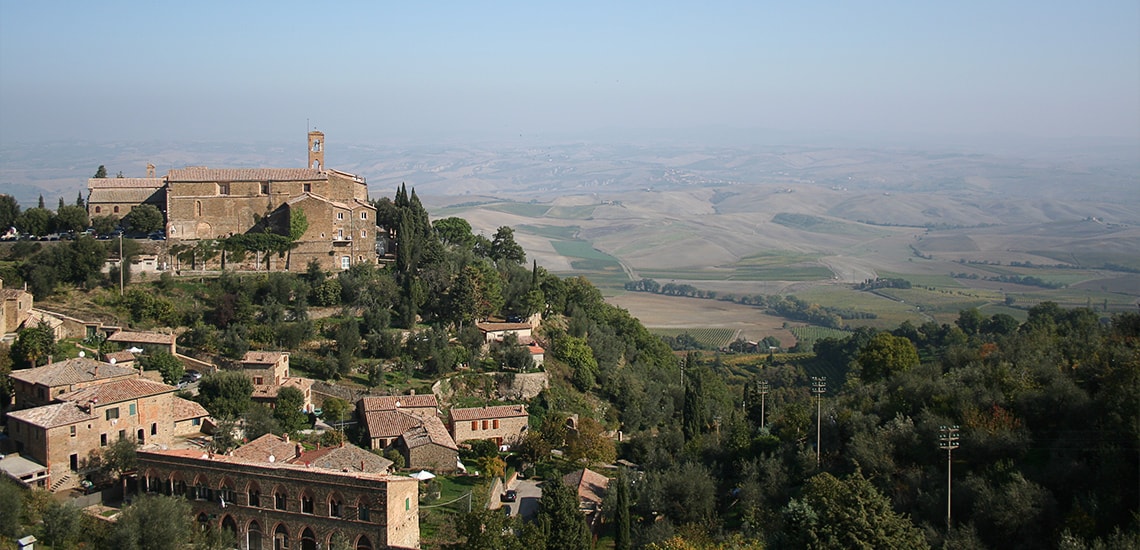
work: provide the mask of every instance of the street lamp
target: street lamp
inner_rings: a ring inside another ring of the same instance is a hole
[[[817,396],[817,466],[821,460],[821,402],[822,396],[826,391],[826,377],[812,377],[812,386],[811,391]]]
[[[949,426],[940,426],[939,447],[947,451],[947,490],[946,519],[947,529],[949,531],[951,524],[951,452],[959,447],[959,425]]]

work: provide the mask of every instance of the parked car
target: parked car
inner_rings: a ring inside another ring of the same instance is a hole
[[[201,373],[195,370],[186,370],[182,379],[182,380],[186,382],[190,383],[198,381],[202,377]]]
[[[515,502],[518,496],[517,491],[512,489],[513,490],[508,490],[502,494],[500,498],[502,502]]]

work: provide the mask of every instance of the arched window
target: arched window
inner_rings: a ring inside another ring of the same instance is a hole
[[[317,541],[314,533],[310,528],[306,527],[301,534],[301,550],[317,550]]]
[[[357,519],[360,521],[370,521],[370,509],[367,501],[362,498],[357,505]]]
[[[287,510],[287,495],[283,489],[279,488],[275,490],[274,497],[274,505],[275,509],[280,510]]]
[[[202,205],[200,200],[196,200],[195,203],[195,216],[199,217],[202,216]]]
[[[365,535],[361,535],[356,544],[356,550],[373,550],[373,547],[369,538]]]
[[[117,205],[113,207],[113,212],[115,213],[119,213],[120,208]]]
[[[232,516],[226,515],[223,519],[221,523],[222,529],[230,533],[236,543],[238,539],[238,530],[236,522]]]
[[[246,547],[250,550],[262,550],[262,545],[263,537],[260,526],[257,521],[251,521],[248,527],[246,537]]]
[[[218,496],[219,504],[224,503],[225,506],[236,504],[237,499],[233,481],[228,479],[223,479],[218,490]]]
[[[97,214],[101,213],[101,206],[96,206],[95,209],[95,213]]]
[[[308,514],[314,514],[314,502],[313,498],[309,492],[307,490],[301,494],[301,513]]]
[[[251,482],[247,489],[248,505],[252,507],[260,507],[260,491],[259,486],[255,483]]]
[[[209,516],[203,512],[198,515],[197,518],[198,528],[203,531],[208,530],[209,526]]]
[[[343,499],[338,494],[334,493],[329,496],[328,505],[328,515],[331,517],[335,517],[339,518],[343,517],[344,508],[343,503]]]
[[[288,531],[283,524],[279,524],[275,529],[273,534],[274,544],[274,550],[288,550],[289,546],[289,538]]]

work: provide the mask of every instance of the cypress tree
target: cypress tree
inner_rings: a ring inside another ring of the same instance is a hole
[[[616,480],[616,499],[614,520],[615,524],[614,546],[615,550],[630,550],[631,544],[630,523],[631,525],[628,481],[623,467],[619,472],[618,478]]]

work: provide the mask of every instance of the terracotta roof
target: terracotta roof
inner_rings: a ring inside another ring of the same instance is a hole
[[[56,399],[83,403],[94,400],[100,405],[104,405],[147,396],[176,391],[176,387],[140,378],[133,378],[108,382],[59,395]]]
[[[438,400],[434,394],[415,395],[375,396],[361,398],[362,407],[365,412],[376,411],[387,411],[401,409],[426,408],[437,409],[439,406]]]
[[[105,358],[108,363],[114,361],[114,364],[134,361],[136,358],[132,352],[124,350],[105,354]]]
[[[277,476],[289,476],[289,474],[277,472],[281,470],[293,470],[302,471],[315,469],[303,465],[284,462],[276,462],[271,464],[266,461],[253,461],[234,456],[215,454],[196,449],[171,449],[169,450],[142,450],[138,451],[140,461],[157,460],[164,456],[221,463],[235,463],[264,468],[271,468]],[[396,480],[403,481],[409,479],[405,476],[396,476],[386,473],[379,473],[361,472],[357,470],[346,472],[339,470],[320,468],[321,474],[343,476],[350,479]]]
[[[584,469],[572,472],[563,477],[563,483],[575,489],[580,501],[588,501],[600,505],[610,480],[604,476],[585,467]]]
[[[405,445],[410,449],[433,443],[454,450],[458,450],[457,445],[441,421],[435,416],[423,418],[423,423],[416,427],[409,429],[400,436],[405,440]]]
[[[528,323],[501,323],[493,322],[491,323],[476,323],[477,328],[483,332],[516,331],[531,330],[533,327]]]
[[[275,364],[282,356],[288,356],[288,353],[283,352],[248,351],[242,359],[240,363],[257,364]]]
[[[393,462],[354,445],[346,444],[342,446],[328,447],[305,452],[289,462],[296,464],[301,464],[313,467],[342,471],[376,473],[388,473]]]
[[[119,331],[109,336],[107,341],[114,342],[157,344],[163,344],[168,345],[174,342],[175,337],[171,334],[147,332]]]
[[[370,438],[392,438],[397,437],[410,429],[423,424],[425,417],[403,411],[373,411],[365,413],[365,420]]]
[[[165,178],[90,178],[88,181],[88,189],[92,190],[122,188],[159,188],[164,186],[166,182]]]
[[[29,311],[28,317],[25,321],[25,326],[29,327],[34,326],[38,326],[41,322],[53,329],[63,325],[64,321],[55,316],[43,312],[43,311],[33,309]]]
[[[176,422],[197,418],[209,417],[209,413],[202,405],[196,402],[181,398],[174,397],[174,411],[173,415]]]
[[[99,205],[103,203],[143,203],[155,196],[159,189],[145,188],[107,188],[105,189],[95,189],[90,192],[88,199],[89,205]]]
[[[504,405],[500,406],[493,406],[470,408],[451,409],[450,413],[452,421],[464,421],[525,416],[528,416],[524,405]]]
[[[172,182],[219,182],[242,181],[303,181],[326,180],[328,176],[321,171],[307,168],[237,168],[211,169],[204,167],[187,167],[180,169],[173,169],[168,172],[167,179]]]
[[[34,408],[15,411],[8,413],[8,417],[18,419],[30,424],[45,428],[52,428],[97,419],[94,415],[83,410],[77,403],[71,402],[55,403]]]
[[[536,344],[531,344],[527,346],[529,351],[533,355],[540,354],[544,354],[545,350],[540,346]]]
[[[17,299],[23,294],[27,294],[25,290],[19,289],[0,289],[0,299],[8,300],[12,300]]]
[[[246,461],[263,463],[270,462],[269,458],[273,457],[273,462],[288,462],[297,456],[300,443],[293,441],[289,441],[281,437],[271,434],[266,434],[237,448],[232,454],[236,458]]]
[[[137,374],[134,369],[120,367],[85,357],[70,359],[49,364],[42,367],[14,371],[10,374],[10,378],[33,384],[40,384],[51,387],[108,379]]]

